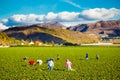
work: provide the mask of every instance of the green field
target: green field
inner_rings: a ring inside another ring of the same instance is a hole
[[[120,80],[120,48],[118,47],[12,47],[8,48],[0,48],[0,80]],[[24,62],[23,59],[24,56],[26,56],[30,59],[36,60],[39,59],[43,60],[44,63],[41,66],[37,65],[31,66],[27,63],[29,62]],[[50,71],[47,70],[47,65],[46,60],[49,58],[53,58],[55,59],[55,63],[54,70]],[[72,68],[75,70],[73,71],[68,71],[65,66],[65,62],[67,58],[72,62]],[[85,60],[85,57],[86,51],[89,55],[89,60]],[[95,58],[96,54],[99,54],[100,57],[99,60],[96,60]],[[56,55],[59,54],[60,56],[60,60],[56,60]]]

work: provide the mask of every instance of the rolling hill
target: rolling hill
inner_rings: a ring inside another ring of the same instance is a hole
[[[76,31],[65,30],[67,29],[56,28],[52,28],[47,26],[46,28],[44,25],[44,28],[41,24],[41,26],[37,24],[38,25],[33,24],[35,25],[27,26],[22,26],[16,27],[12,27],[2,32],[5,32],[9,37],[13,37],[19,40],[32,40],[34,41],[39,40],[43,42],[49,42],[54,41],[56,43],[63,43],[68,42],[80,44],[81,43],[91,43],[99,41],[94,37],[87,35],[77,31],[75,32]]]

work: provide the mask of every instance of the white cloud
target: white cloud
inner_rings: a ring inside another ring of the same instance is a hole
[[[57,14],[53,13],[54,12],[49,12],[46,16],[45,18],[48,20],[55,20],[57,18]]]
[[[60,12],[62,13],[58,13],[58,18],[63,21],[72,21],[76,20],[77,22],[79,13],[75,12]]]
[[[116,18],[116,15],[119,19],[120,17],[120,10],[118,9],[113,8],[109,9],[101,8],[96,8],[94,9],[84,10],[81,14],[80,16],[83,16],[89,19],[94,19],[101,20],[105,20],[109,19]]]
[[[72,5],[73,6],[78,8],[82,8],[80,5],[73,2],[69,0],[62,0],[65,2]]]
[[[18,15],[14,15],[9,18],[10,20],[18,22],[36,22],[38,20],[43,20],[44,19],[44,15],[42,15],[30,14],[29,15],[17,14]]]
[[[43,21],[45,17],[45,15],[37,15],[39,16],[35,19],[38,21]]]
[[[7,27],[1,23],[0,24],[0,30],[4,30],[9,28]]]
[[[22,14],[21,15],[17,14],[18,15],[14,15],[9,18],[10,19],[13,21],[19,22],[24,21],[26,20],[26,16]]]
[[[4,19],[1,21],[0,22],[1,23],[4,25],[8,26],[21,25],[29,24],[38,23],[50,21],[67,22],[64,24],[67,24],[69,22],[73,22],[68,24],[71,25],[75,23],[74,22],[83,22],[84,23],[85,21],[89,21],[104,20],[119,19],[120,19],[120,9],[113,8],[109,9],[101,8],[95,8],[93,9],[84,10],[81,12],[68,12],[66,11],[57,13],[49,12],[47,15],[43,14],[42,15],[30,14],[26,15],[22,14],[17,14],[12,16],[7,19]]]
[[[3,24],[8,22],[8,19],[4,19],[1,21]]]

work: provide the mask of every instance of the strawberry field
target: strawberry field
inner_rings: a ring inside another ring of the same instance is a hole
[[[4,48],[0,48],[0,80],[120,80],[120,48],[118,47],[109,47],[105,46],[107,47],[16,47]],[[50,71],[46,68],[48,67],[46,60],[50,58],[54,58],[54,67],[52,71]],[[29,65],[29,63],[27,62],[30,60],[37,60],[40,59],[44,62],[43,63],[42,65],[35,64],[34,66]],[[65,63],[66,59],[68,59],[72,62],[72,66],[73,70],[69,72],[65,66]],[[86,53],[90,54],[89,55],[89,59],[87,61],[85,58]],[[26,55],[28,57],[28,61],[24,61],[23,59]],[[57,54],[61,55],[59,60],[57,60]],[[99,55],[99,59],[97,61],[96,57],[96,53],[97,54]]]

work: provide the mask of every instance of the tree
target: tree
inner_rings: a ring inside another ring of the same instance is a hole
[[[54,41],[51,41],[52,46],[54,46],[55,45]]]

